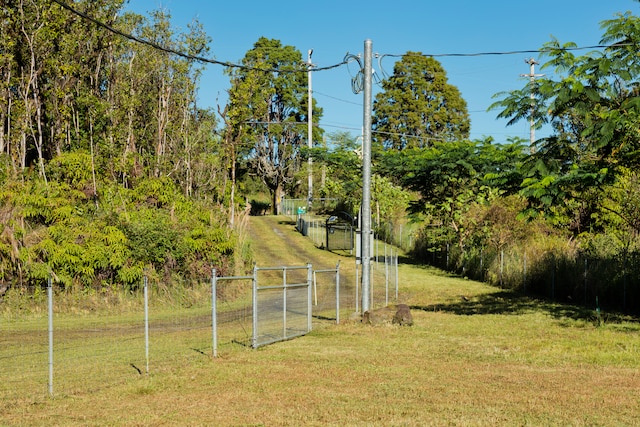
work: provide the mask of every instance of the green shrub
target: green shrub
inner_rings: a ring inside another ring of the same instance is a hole
[[[0,212],[4,216],[0,230],[0,279],[14,284],[44,286],[49,277],[66,288],[101,289],[105,286],[121,285],[130,290],[140,285],[145,270],[169,280],[175,277],[191,279],[197,275],[208,275],[212,266],[231,268],[237,238],[227,229],[223,213],[209,204],[193,202],[182,196],[170,179],[153,179],[148,181],[140,180],[136,189],[126,189],[114,183],[102,182],[99,205],[66,182],[50,181],[46,184],[42,181],[9,182],[0,191]],[[75,157],[69,155],[58,158],[58,164],[50,168],[59,172],[55,177],[81,183],[81,172],[64,175],[60,169]]]

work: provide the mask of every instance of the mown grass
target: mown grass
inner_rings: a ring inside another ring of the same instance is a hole
[[[30,359],[23,369],[39,365],[40,374],[25,377],[39,392],[30,391],[26,398],[15,393],[1,398],[0,425],[86,425],[359,426],[492,425],[568,426],[640,426],[640,323],[610,314],[604,324],[598,323],[590,310],[532,299],[416,265],[400,265],[400,301],[411,305],[415,323],[412,327],[368,326],[347,318],[338,326],[329,321],[314,321],[314,331],[303,337],[254,350],[229,343],[220,348],[219,358],[212,359],[208,350],[210,331],[205,327],[163,329],[154,337],[150,374],[138,374],[129,364],[143,367],[139,349],[139,318],[123,313],[109,320],[92,313],[60,315],[57,320],[67,334],[68,354],[58,356],[74,363],[53,399],[46,395],[46,367]],[[15,333],[27,348],[41,321],[3,320],[3,345]],[[117,319],[122,328],[106,347],[117,345],[120,351],[107,352],[104,343],[95,342],[88,332]],[[158,307],[158,317],[165,322],[178,310]],[[20,374],[3,368],[2,375],[13,376]],[[26,358],[44,360],[36,351]],[[183,326],[190,314],[176,321]],[[295,243],[310,251],[303,240]],[[16,361],[3,357],[5,364]]]

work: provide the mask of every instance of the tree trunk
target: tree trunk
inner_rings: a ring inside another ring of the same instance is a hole
[[[156,166],[154,175],[157,177],[161,176],[162,166],[166,149],[166,130],[169,120],[169,106],[172,89],[171,85],[167,83],[163,77],[158,97],[157,130],[156,161]]]
[[[8,70],[7,74],[6,89],[2,95],[5,100],[6,98],[6,109],[4,106],[0,111],[0,153],[6,152],[10,155],[10,140],[11,118],[11,113],[12,95],[10,89],[9,91],[10,85],[11,70]]]
[[[276,186],[275,190],[273,190],[272,197],[272,213],[275,215],[280,215],[281,213],[281,203],[280,203],[284,194],[284,192],[282,188],[282,184],[278,183]]]
[[[26,121],[25,125],[30,132],[34,142],[38,156],[38,164],[41,175],[46,182],[46,177],[44,168],[43,149],[44,142],[42,125],[43,121],[42,100],[41,102],[38,81],[40,72],[36,58],[35,42],[36,38],[36,33],[45,25],[41,22],[32,32],[28,32],[25,26],[24,16],[21,28],[22,32],[28,45],[30,59],[28,75],[26,84],[23,88],[24,92],[23,97],[25,104],[25,117]],[[29,104],[35,111],[35,127]],[[25,161],[22,163],[26,165],[26,140],[25,143]],[[23,3],[20,3],[21,11],[24,15]]]

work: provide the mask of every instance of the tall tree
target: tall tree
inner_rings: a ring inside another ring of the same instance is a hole
[[[301,166],[302,160],[300,149],[306,139],[307,106],[307,70],[299,51],[291,46],[283,46],[280,41],[261,37],[246,54],[242,61],[244,67],[231,70],[231,84],[228,114],[240,138],[250,140],[251,145],[247,159],[252,170],[271,191],[273,212],[277,214],[280,198],[294,181],[295,173]],[[321,109],[316,107],[313,111],[313,119],[316,124],[321,116]]]
[[[14,52],[16,48],[16,23],[15,14],[18,12],[12,8],[2,8],[0,11],[0,155],[10,152],[12,119],[11,112],[14,100],[11,88],[11,83],[14,78],[15,70]]]
[[[466,103],[456,87],[448,83],[445,70],[437,60],[417,52],[408,52],[395,64],[393,74],[382,82],[383,91],[376,95],[373,107],[374,113],[372,120],[375,140],[387,147],[401,150],[405,148],[422,148],[431,146],[435,141],[444,142],[468,138],[470,126]]]
[[[17,56],[20,75],[17,91],[22,105],[22,122],[20,146],[20,167],[23,171],[27,165],[27,156],[30,149],[36,151],[38,169],[41,177],[46,178],[44,166],[45,144],[43,89],[46,83],[43,75],[46,63],[45,59],[47,54],[51,54],[52,41],[49,36],[47,23],[53,16],[47,16],[51,10],[49,7],[25,0],[19,0],[17,3],[19,35],[23,43]]]
[[[590,212],[584,210],[591,201],[585,197],[593,197],[592,189],[600,192],[603,183],[612,183],[620,167],[638,167],[640,163],[640,136],[637,131],[640,121],[640,64],[637,53],[640,46],[640,19],[628,12],[601,23],[604,31],[601,41],[607,48],[577,56],[571,49],[577,47],[575,43],[561,44],[555,39],[544,45],[544,56],[550,58],[542,67],[553,71],[547,77],[537,79],[535,86],[495,95],[500,98],[492,107],[500,110],[499,117],[508,118],[510,124],[533,117],[537,126],[550,121],[554,134],[535,142],[538,150],[525,164],[527,174],[523,183],[523,194],[529,198],[531,216],[542,212],[556,216],[560,213],[570,222],[577,220],[582,222],[575,230],[584,230],[590,220]],[[531,92],[535,99],[532,113]],[[573,209],[567,215],[566,208]]]

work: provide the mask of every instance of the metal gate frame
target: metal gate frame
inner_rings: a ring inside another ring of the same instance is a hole
[[[270,344],[304,335],[312,330],[312,265],[309,263],[303,266],[258,267],[254,265],[253,272],[253,284],[252,297],[253,315],[252,348]],[[272,290],[275,289],[282,289],[282,335],[278,337],[274,337],[264,340],[260,340],[260,331],[258,317],[260,311],[258,293],[265,290]],[[287,323],[287,293],[289,289],[305,288],[306,286],[307,294],[306,315],[307,321],[306,329],[289,334]],[[278,285],[260,286],[258,282],[258,271],[282,271],[282,284]],[[305,283],[287,283],[287,271],[307,269],[307,278]]]
[[[340,267],[340,262],[338,262],[335,269],[313,270],[311,263],[301,266],[258,267],[254,264],[252,276],[225,276],[217,277],[216,270],[212,269],[211,287],[212,303],[212,346],[213,358],[217,357],[218,344],[217,317],[217,282],[225,280],[252,280],[252,328],[251,347],[254,348],[298,337],[309,333],[312,329],[313,307],[313,291],[316,285],[316,273],[334,273],[336,278],[335,284],[336,300],[336,324],[340,323],[339,311],[340,307],[340,283],[339,279]],[[277,337],[271,336],[268,340],[260,335],[262,329],[259,322],[261,306],[258,296],[260,291],[275,290],[282,289],[282,300],[277,299],[275,303],[282,302],[282,334]],[[307,318],[305,328],[292,334],[288,329],[288,315],[290,311],[287,305],[287,293],[294,289],[306,289],[306,302],[305,307],[306,313],[301,314]],[[259,271],[282,271],[282,283],[277,285],[259,286],[258,275]],[[287,283],[287,272],[293,270],[302,270],[307,269],[306,281],[302,283]]]
[[[338,261],[336,265],[335,269],[313,270],[313,285],[314,301],[314,305],[318,306],[317,289],[317,273],[335,273],[335,297],[336,324],[340,324],[340,261]]]

